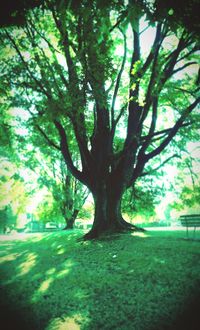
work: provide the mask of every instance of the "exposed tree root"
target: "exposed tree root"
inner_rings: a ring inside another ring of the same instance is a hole
[[[102,228],[101,226],[97,227],[92,227],[90,231],[87,233],[80,239],[78,240],[82,240],[84,241],[89,240],[98,239],[104,236],[110,236],[114,235],[118,233],[122,233],[138,231],[141,232],[147,231],[144,229],[127,222],[121,217],[119,221],[113,226],[111,226],[107,228]]]
[[[122,218],[124,217],[121,217],[120,220],[120,224],[126,229],[131,229],[135,231],[145,232],[146,231],[145,229],[132,224],[127,222],[127,221]]]

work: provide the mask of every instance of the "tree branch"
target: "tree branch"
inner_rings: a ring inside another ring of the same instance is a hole
[[[151,152],[149,154],[145,155],[146,161],[156,156],[162,152],[171,141],[178,131],[182,126],[184,122],[184,121],[193,110],[199,103],[200,101],[200,97],[198,97],[195,101],[184,110],[183,113],[178,120],[171,130],[170,130],[168,135],[165,139],[160,145],[160,146],[155,149]]]
[[[173,70],[172,74],[174,74],[182,70],[191,65],[196,64],[198,63],[196,62],[192,61],[194,62],[189,62],[182,66],[174,70]]]
[[[87,185],[86,179],[82,172],[77,169],[74,165],[69,148],[68,144],[67,139],[66,133],[63,127],[58,120],[54,120],[55,127],[57,128],[60,138],[60,148],[66,164],[71,172],[78,180]]]
[[[133,39],[133,49],[131,63],[129,73],[129,81],[130,79],[129,88],[129,96],[128,115],[128,119],[127,134],[124,146],[124,151],[125,153],[128,147],[135,137],[136,137],[138,128],[141,109],[140,105],[138,104],[139,88],[139,79],[137,79],[137,73],[135,77],[132,71],[134,67],[135,64],[140,61],[140,48],[139,27],[139,19],[138,17],[137,22],[132,23]]]
[[[46,42],[48,46],[50,51],[51,51],[54,61],[55,66],[59,73],[60,77],[62,81],[66,87],[67,89],[69,85],[68,82],[63,73],[62,68],[58,61],[56,54],[57,53],[61,54],[62,56],[62,53],[54,47],[46,37],[37,29],[36,28],[34,24],[33,24],[31,20],[29,21],[28,21],[31,26],[40,37]]]
[[[189,52],[182,56],[177,60],[177,63],[183,60],[184,59],[188,58],[188,56],[198,51],[199,51],[200,47],[199,45],[195,45]]]
[[[123,11],[122,11],[120,16],[119,17],[119,18],[115,24],[111,27],[109,32],[111,33],[116,27],[119,27],[120,23],[124,20],[128,13],[128,9],[127,9]]]
[[[142,149],[139,152],[137,158],[137,162],[135,168],[133,169],[133,173],[129,183],[128,186],[129,188],[142,173],[145,165],[149,160],[150,159],[160,154],[171,141],[176,134],[179,129],[185,126],[187,126],[191,124],[192,123],[184,123],[184,121],[200,101],[199,97],[196,101],[187,108],[186,108],[184,112],[180,118],[175,125],[171,128],[163,130],[162,131],[153,133],[152,137],[159,135],[165,134],[165,136],[168,132],[168,135],[165,140],[161,143],[159,147],[158,147],[148,154],[145,154]],[[149,135],[142,138],[145,139],[149,139]]]
[[[161,46],[162,42],[164,38],[164,35],[162,35],[161,30],[161,24],[158,24],[157,29],[156,35],[154,43],[155,44],[154,47],[155,50],[151,53],[149,55],[149,61],[152,62],[153,60],[151,75],[148,86],[146,94],[145,103],[140,121],[140,125],[142,125],[147,116],[149,110],[153,100],[152,93],[154,86],[155,88],[155,84],[157,73],[157,65],[159,53],[159,50]],[[145,65],[150,65],[150,63],[148,64],[148,63]]]
[[[112,101],[111,112],[111,125],[113,128],[114,124],[114,120],[115,122],[114,115],[114,110],[116,99],[118,92],[121,79],[125,64],[126,60],[127,50],[126,40],[126,36],[120,28],[119,29],[123,36],[124,40],[124,53],[122,62],[120,70],[118,74],[115,87]]]
[[[180,91],[184,93],[190,94],[191,96],[195,97],[196,94],[194,94],[200,90],[200,87],[196,88],[194,91],[190,91],[180,87],[172,87],[175,89]]]
[[[138,72],[138,76],[139,78],[143,77],[143,76],[151,64],[156,52],[157,52],[157,48],[161,46],[160,45],[161,41],[164,39],[164,35],[161,40],[161,32],[162,24],[160,23],[157,24],[155,39],[154,38],[154,42],[150,51],[148,57],[147,57],[145,62],[141,69]]]
[[[157,93],[160,93],[166,81],[172,76],[173,72],[173,70],[178,60],[178,58],[181,52],[187,45],[187,43],[185,39],[184,38],[184,33],[183,33],[175,50],[172,52],[173,54],[169,60],[170,61],[167,61],[164,68],[163,69],[162,76],[159,82],[158,83]]]
[[[89,168],[91,160],[91,156],[88,147],[88,142],[86,132],[85,121],[84,117],[82,113],[80,113],[78,118],[72,118],[72,122],[74,130],[80,153],[83,170],[87,170]]]
[[[88,142],[86,131],[85,119],[85,115],[83,109],[84,104],[85,106],[85,99],[82,91],[79,87],[79,79],[75,64],[70,53],[69,45],[70,43],[69,38],[68,31],[65,25],[65,21],[61,13],[59,13],[59,8],[57,14],[54,7],[51,7],[53,17],[61,38],[60,40],[63,46],[66,60],[68,68],[69,80],[70,81],[69,88],[69,94],[71,98],[72,109],[76,109],[77,115],[73,117],[73,110],[72,113],[71,118],[74,130],[78,144],[80,152],[82,162],[83,170],[88,169],[90,158],[90,153],[87,146]]]
[[[148,147],[151,141],[151,137],[154,135],[156,126],[157,119],[158,105],[158,97],[153,96],[152,107],[152,117],[150,126],[148,135],[147,136],[144,143],[143,143],[142,147],[140,151],[141,154],[145,152],[145,151]]]
[[[182,158],[177,154],[175,154],[169,157],[163,162],[158,166],[146,172],[144,172],[139,176],[142,177],[148,175],[155,171],[159,170],[161,168],[172,159],[175,158],[180,158],[178,159]]]
[[[45,139],[48,143],[49,145],[54,147],[56,149],[60,151],[61,151],[61,148],[57,145],[50,139],[39,125],[35,124],[34,126],[35,126]]]
[[[171,128],[165,129],[161,131],[157,132],[155,132],[151,135],[147,134],[149,135],[143,136],[141,137],[141,141],[146,140],[148,138],[152,138],[159,135],[165,135],[170,132],[173,128],[172,126]],[[180,128],[189,126],[193,124],[195,122],[189,122],[187,123],[183,123]],[[152,142],[156,140],[151,140]]]
[[[39,80],[37,80],[31,71],[29,67],[27,62],[25,61],[23,56],[16,44],[14,40],[6,30],[5,31],[5,32],[8,38],[11,42],[13,46],[21,60],[30,76],[36,83],[39,87],[43,94],[44,93],[47,97],[51,97],[50,96]]]

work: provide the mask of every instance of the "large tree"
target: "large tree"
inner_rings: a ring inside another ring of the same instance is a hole
[[[156,21],[152,10],[142,1],[100,1],[73,1],[45,1],[43,6],[30,11],[23,26],[19,28],[4,28],[1,32],[1,42],[7,53],[2,66],[4,81],[13,89],[12,98],[13,104],[28,110],[32,117],[29,123],[39,126],[50,142],[62,155],[68,168],[74,177],[89,188],[94,198],[95,210],[93,228],[84,238],[92,238],[104,233],[134,229],[134,226],[124,220],[121,213],[121,203],[124,192],[142,176],[152,172],[152,165],[158,159],[165,163],[175,155],[167,155],[169,145],[181,131],[187,136],[189,126],[195,125],[195,112],[200,98],[196,96],[198,89],[195,84],[197,80],[196,53],[199,47],[192,32],[176,26],[171,29],[168,17]],[[153,24],[154,38],[153,42],[145,51],[142,47],[142,39],[147,27]],[[73,160],[73,151],[72,140],[76,141],[81,160],[75,164]],[[188,73],[189,67],[193,68],[193,74]],[[140,23],[146,19],[146,28]],[[57,130],[57,138],[51,133]],[[181,135],[176,143],[180,143]],[[160,168],[159,163],[154,169]]]

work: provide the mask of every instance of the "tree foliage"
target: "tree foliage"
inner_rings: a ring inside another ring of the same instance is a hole
[[[156,213],[155,209],[157,204],[159,204],[162,195],[163,195],[164,191],[163,187],[160,187],[153,184],[153,180],[151,177],[150,180],[140,180],[137,185],[132,187],[127,190],[123,197],[122,207],[122,211],[128,215],[131,218],[137,215],[140,215],[144,220],[144,221],[148,222],[148,220],[156,215]]]

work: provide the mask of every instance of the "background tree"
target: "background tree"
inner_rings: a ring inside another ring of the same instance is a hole
[[[87,189],[74,178],[68,170],[64,163],[62,157],[56,147],[37,123],[33,123],[30,115],[25,113],[21,108],[13,108],[9,105],[5,106],[2,104],[1,113],[2,111],[1,124],[1,133],[2,137],[1,142],[2,157],[3,155],[3,149],[8,158],[13,161],[13,163],[19,166],[23,173],[23,167],[29,169],[34,173],[35,179],[39,176],[38,183],[34,189],[35,191],[46,187],[53,197],[54,201],[47,209],[46,202],[43,205],[49,215],[56,216],[56,212],[60,212],[66,223],[65,229],[72,229],[76,218],[88,195]],[[74,147],[74,159],[76,158],[75,145]],[[51,210],[54,206],[55,211]],[[30,138],[27,140],[27,135]]]
[[[144,1],[129,1],[128,5],[121,1],[100,2],[87,0],[74,4],[70,1],[46,1],[42,9],[36,8],[30,11],[22,28],[6,28],[1,31],[1,41],[10,54],[2,65],[3,79],[9,82],[13,92],[12,103],[32,111],[32,119],[62,154],[66,164],[73,176],[88,187],[94,197],[95,211],[93,227],[84,238],[92,238],[108,231],[120,231],[135,228],[123,219],[121,212],[121,203],[123,195],[127,188],[134,186],[138,178],[151,172],[161,166],[159,161],[164,164],[174,157],[174,153],[167,155],[167,148],[173,140],[175,150],[182,138],[181,131],[189,138],[188,129],[184,133],[184,128],[195,127],[194,119],[198,115],[195,111],[200,99],[197,95],[198,87],[194,84],[197,79],[197,57],[198,43],[194,36],[183,27],[171,29],[168,17],[160,22],[154,22],[155,36],[151,46],[146,53],[141,47],[144,30],[139,23],[146,18],[146,29],[152,22],[152,15]],[[80,162],[74,163],[73,150],[70,144],[71,139],[75,141],[80,155]],[[118,139],[122,135],[123,141],[119,148]],[[154,168],[154,160],[158,160],[158,165]],[[193,68],[193,73],[189,73],[189,67]],[[51,133],[57,130],[57,137]]]
[[[189,210],[190,213],[194,213],[199,212],[200,206],[200,180],[199,182],[200,174],[200,166],[199,168],[200,160],[198,156],[199,154],[199,144],[190,143],[191,147],[189,148],[193,149],[193,157],[190,153],[185,151],[184,160],[180,165],[179,163],[178,172],[176,177],[175,184],[178,188],[176,191],[176,198],[171,205],[171,209],[172,208],[178,211]]]
[[[176,201],[173,205],[174,208],[178,210],[182,210],[186,207],[193,208],[191,207],[195,207],[199,209],[200,205],[200,185],[195,185],[195,187],[188,186],[184,186],[179,196],[179,200]]]
[[[53,198],[53,202],[51,206],[51,213],[54,219],[57,217],[60,212],[65,222],[65,227],[62,229],[73,229],[74,223],[88,196],[88,190],[79,182],[73,177],[63,162],[63,159],[53,158],[52,151],[45,150],[48,154],[50,161],[45,158],[43,165],[38,167],[39,172],[38,179],[38,183],[41,188],[45,186],[51,194]],[[30,160],[28,165],[30,167]]]
[[[19,218],[22,214],[26,213],[26,207],[30,202],[31,196],[31,192],[26,185],[23,179],[20,175],[19,170],[13,162],[13,157],[11,157],[11,161],[8,157],[1,157],[0,186],[0,200],[1,222],[1,228],[5,227],[17,226]]]
[[[6,208],[1,209],[0,207],[0,232],[5,234],[10,232],[11,230],[15,228],[16,224],[16,217],[13,213],[12,208],[8,205],[4,207]]]

